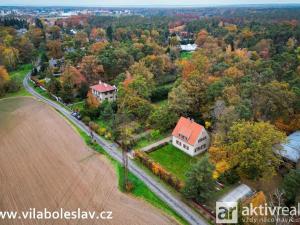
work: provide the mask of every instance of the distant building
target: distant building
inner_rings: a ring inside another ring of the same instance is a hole
[[[17,30],[17,34],[18,36],[22,36],[26,34],[27,33],[27,29],[23,28]]]
[[[173,145],[181,150],[191,156],[194,156],[199,154],[207,150],[209,146],[209,136],[205,128],[192,120],[187,118],[181,117],[172,133],[172,143]]]
[[[116,100],[117,94],[117,90],[116,86],[112,86],[108,84],[101,81],[99,81],[99,83],[90,87],[92,91],[92,94],[100,101],[109,100],[107,101],[112,101]]]
[[[299,163],[300,161],[300,131],[296,131],[288,136],[287,138],[287,142],[284,144],[282,144],[282,149],[281,151],[277,151],[283,158],[295,164]]]
[[[180,45],[181,52],[182,51],[190,51],[188,52],[195,51],[197,49],[197,45],[195,44],[189,44],[185,45]]]

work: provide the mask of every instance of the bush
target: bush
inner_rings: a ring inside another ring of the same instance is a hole
[[[99,128],[99,125],[92,121],[90,121],[89,124],[90,129],[91,129],[96,132]]]
[[[219,178],[219,180],[220,182],[225,184],[229,184],[229,185],[237,183],[240,179],[240,178],[236,171],[232,169],[230,170],[229,170],[222,174],[221,175]]]
[[[154,89],[151,95],[151,101],[154,102],[155,102],[167,99],[168,98],[168,94],[172,88],[172,85],[164,85],[166,86],[161,86]]]
[[[10,80],[7,84],[7,92],[11,93],[16,92],[20,90],[20,84],[17,84],[19,83],[15,80],[14,79]]]
[[[86,116],[84,116],[82,120],[84,122],[82,123],[89,124],[90,120],[91,121],[90,117]]]
[[[108,131],[105,135],[105,138],[109,140],[112,138],[112,134],[109,132]]]
[[[155,140],[159,138],[160,136],[160,131],[158,130],[153,130],[150,135],[153,140]]]
[[[97,132],[100,136],[104,136],[106,132],[106,128],[100,127],[97,131]]]

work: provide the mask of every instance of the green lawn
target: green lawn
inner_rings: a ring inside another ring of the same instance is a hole
[[[153,103],[154,107],[159,107],[165,105],[169,104],[168,103],[168,100],[167,99]]]
[[[9,73],[11,79],[17,80],[16,81],[20,86],[20,87],[19,91],[12,93],[8,93],[1,98],[5,98],[9,97],[24,96],[30,96],[30,95],[23,86],[22,84],[23,80],[27,74],[32,68],[32,65],[30,64],[26,64],[24,65],[20,65],[18,69]]]
[[[180,54],[180,58],[183,59],[191,59],[192,55],[192,52],[181,52]]]
[[[167,170],[177,177],[183,181],[185,181],[186,177],[185,176],[186,172],[191,168],[194,163],[196,163],[199,158],[203,157],[204,153],[194,157],[192,157],[186,154],[172,145],[173,144],[169,144],[157,150],[150,153],[149,154],[150,158],[157,162]]]
[[[70,104],[70,108],[74,111],[74,110],[78,110],[79,111],[83,109],[84,107],[85,102],[83,101],[79,101],[81,102],[77,102],[71,105]]]

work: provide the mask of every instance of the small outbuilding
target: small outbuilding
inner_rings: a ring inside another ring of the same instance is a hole
[[[254,192],[253,191],[250,187],[245,184],[241,184],[235,188],[228,193],[220,199],[219,198],[218,202],[237,202],[253,195]]]
[[[295,164],[299,163],[300,159],[300,131],[296,131],[288,136],[287,138],[287,142],[284,144],[282,144],[282,150],[277,152],[283,157],[283,158]]]

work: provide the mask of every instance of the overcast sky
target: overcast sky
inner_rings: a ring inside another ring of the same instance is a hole
[[[241,4],[263,4],[296,3],[300,3],[300,0],[76,0],[42,0],[44,1],[38,0],[0,0],[0,5],[4,6],[7,5],[19,5],[42,6],[136,6],[141,5],[160,6],[158,5],[165,6],[180,5],[184,6],[193,5],[218,5]]]

